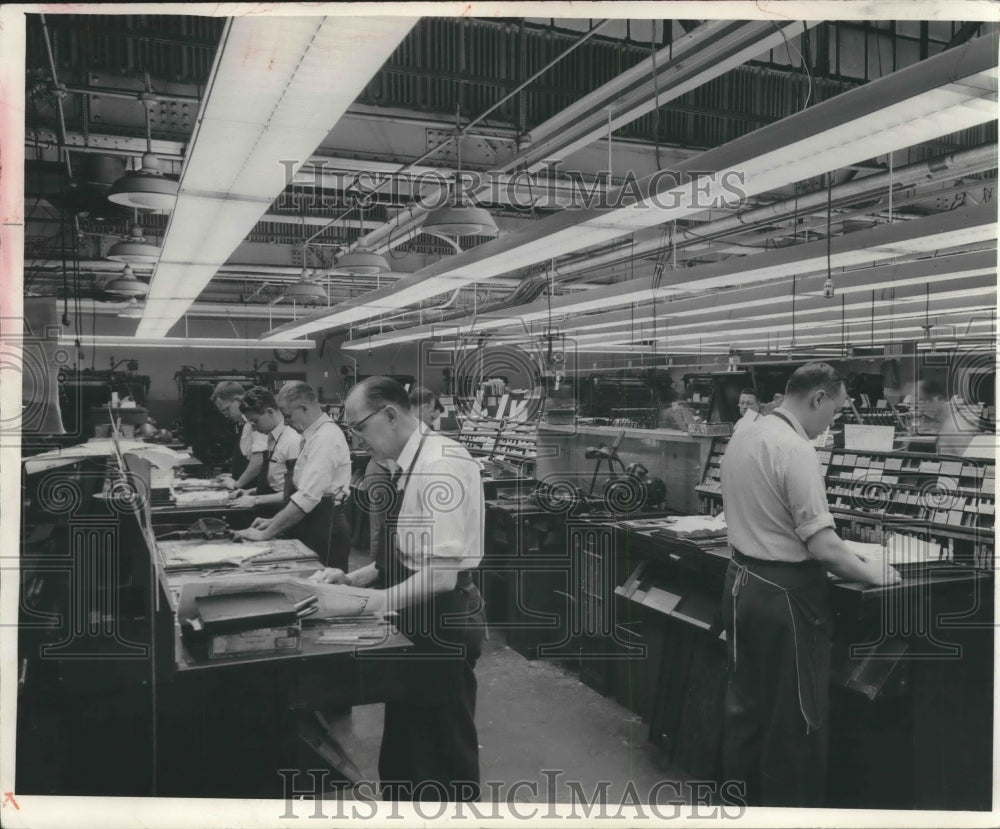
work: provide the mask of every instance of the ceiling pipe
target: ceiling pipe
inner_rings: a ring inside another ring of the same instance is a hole
[[[887,189],[891,180],[895,188],[931,179],[949,171],[965,175],[988,171],[997,167],[997,152],[994,145],[982,146],[902,167],[849,181],[831,188],[834,203],[878,193]],[[704,241],[706,236],[718,236],[735,231],[747,232],[755,225],[789,219],[815,209],[825,206],[827,198],[826,189],[797,198],[790,198],[700,225],[695,238],[676,240],[678,250],[688,244]],[[635,244],[625,243],[608,252],[574,258],[568,261],[557,262],[556,266],[561,275],[580,274],[660,252],[664,247],[660,232],[655,237]]]

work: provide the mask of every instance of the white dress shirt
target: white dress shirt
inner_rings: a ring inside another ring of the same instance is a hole
[[[428,430],[421,424],[408,441],[395,464],[402,472],[397,484],[403,491],[396,540],[402,563],[414,572],[429,566],[452,570],[467,570],[475,568],[482,558],[484,545],[485,503],[479,465],[462,445],[453,440]],[[423,434],[427,434],[419,455],[415,458]]]
[[[284,488],[288,462],[298,458],[301,444],[301,436],[291,427],[284,423],[280,423],[271,432],[266,435],[269,458],[267,469],[267,478],[269,486],[277,493],[281,493]]]
[[[735,431],[742,426],[756,421],[762,416],[758,411],[748,408],[744,415],[734,424],[733,431]]]
[[[806,542],[824,527],[836,528],[833,517],[829,511],[821,464],[817,453],[797,419],[788,411],[779,407],[776,411],[788,418],[792,427],[775,414],[763,417],[743,428],[730,439],[721,462],[721,489],[730,545],[749,557],[774,561],[803,561],[810,557]]]
[[[351,478],[351,460],[349,447],[342,431],[326,414],[322,414],[302,433],[300,450],[293,474],[293,483],[296,489],[290,500],[306,513],[311,512],[324,496],[333,494],[337,489],[349,486]]]
[[[267,451],[267,435],[254,430],[251,423],[244,416],[242,422],[243,424],[240,439],[240,451],[248,460],[253,453],[262,453]]]

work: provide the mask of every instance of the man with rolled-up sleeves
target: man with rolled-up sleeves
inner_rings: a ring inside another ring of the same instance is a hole
[[[239,531],[238,535],[249,540],[268,540],[282,533],[298,539],[315,552],[326,567],[347,569],[350,550],[350,530],[342,504],[349,490],[351,471],[350,451],[346,439],[338,426],[321,410],[315,390],[305,382],[290,382],[281,387],[276,401],[287,422],[303,436],[298,456],[292,466],[291,489],[284,506],[273,518],[256,518],[249,529]]]
[[[723,591],[723,617],[727,637],[728,679],[723,735],[724,779],[745,782],[748,805],[820,808],[825,799],[832,622],[827,571],[851,580],[874,584],[892,584],[901,577],[877,555],[865,560],[848,548],[838,535],[828,505],[820,461],[810,441],[827,429],[846,399],[843,381],[829,364],[814,362],[798,368],[788,381],[783,404],[772,413],[742,427],[729,441],[721,466],[722,497],[732,555]]]

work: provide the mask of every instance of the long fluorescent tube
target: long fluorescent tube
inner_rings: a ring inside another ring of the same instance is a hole
[[[194,338],[178,337],[134,337],[114,335],[92,335],[84,334],[79,339],[81,346],[86,347],[92,346],[130,348],[182,348],[231,349],[288,349],[311,350],[316,348],[316,341],[308,339],[292,339],[263,342],[259,340],[249,339],[198,337]],[[59,334],[58,344],[62,346],[75,347],[77,338],[71,335]]]
[[[181,176],[178,200],[171,215],[138,330],[140,336],[163,336],[183,314],[285,188],[291,175],[311,156],[416,22],[416,17],[293,16],[260,18],[250,15],[233,19],[224,33]]]
[[[686,316],[667,322],[662,315],[657,319],[637,317],[634,323],[625,323],[612,330],[592,331],[563,331],[567,338],[577,342],[599,339],[610,339],[640,331],[668,335],[679,339],[689,332],[702,336],[720,330],[735,337],[750,329],[746,327],[756,322],[763,323],[776,331],[788,320],[796,320],[801,327],[830,321],[841,322],[842,316],[847,324],[858,324],[872,321],[871,300],[855,295],[850,303],[819,299],[803,307],[801,301],[797,303],[793,312],[790,297],[781,309],[765,309],[713,319],[694,320]],[[984,276],[976,280],[963,282],[964,287],[930,295],[931,303],[928,312],[926,298],[916,285],[907,297],[897,297],[892,301],[891,312],[885,312],[889,299],[876,300],[879,307],[875,320],[884,314],[890,317],[894,314],[901,319],[911,312],[938,314],[957,310],[973,310],[995,306],[997,293],[995,277]]]
[[[872,292],[880,293],[892,289],[896,300],[904,300],[918,291],[922,297],[928,285],[934,286],[931,296],[939,297],[962,286],[996,285],[997,259],[995,250],[945,256],[843,272],[834,274],[837,297],[846,297],[848,306],[865,301]],[[627,324],[654,322],[675,325],[680,318],[686,320],[708,315],[716,319],[749,318],[756,314],[772,313],[774,308],[791,305],[792,281],[787,279],[724,291],[716,291],[682,299],[669,300],[656,306],[645,304],[630,310],[570,317],[555,323],[563,334],[612,329]],[[822,298],[822,287],[826,273],[799,278],[796,284],[797,311],[816,305],[830,308],[830,302]],[[511,325],[520,323],[515,317]]]
[[[914,332],[923,332],[923,325],[892,324],[888,326],[881,324],[873,330],[863,325],[856,326],[853,335],[850,328],[842,335],[841,325],[832,323],[824,326],[812,326],[802,331],[797,331],[794,339],[796,344],[818,341],[838,343],[843,339],[852,340],[859,346],[882,343],[888,338],[893,341],[899,339],[913,339]],[[782,338],[775,336],[753,336],[743,333],[736,342],[726,336],[717,334],[705,339],[702,345],[705,349],[718,348],[747,348],[758,346],[780,347],[780,339],[790,340],[789,331],[785,331],[786,336]],[[994,327],[989,320],[970,320],[966,317],[942,318],[934,324],[959,328],[968,335],[994,332]],[[658,350],[670,353],[674,348],[671,337],[655,337]],[[695,338],[684,345],[689,348],[699,340]],[[628,344],[629,340],[618,343],[608,343],[608,345]],[[650,336],[643,339],[655,339]]]
[[[663,189],[633,207],[565,211],[545,218],[521,230],[433,264],[394,284],[391,290],[377,291],[340,305],[333,312],[322,312],[271,330],[265,336],[293,336],[350,325],[420,301],[448,290],[602,243],[703,209],[706,199],[732,196],[722,190],[727,173],[739,174],[742,194],[750,196],[996,119],[995,75],[998,35],[994,32],[836,97],[679,164],[679,172],[714,171],[719,175]],[[700,186],[703,194],[700,202],[693,197]]]
[[[723,341],[736,349],[743,342],[756,336],[775,337],[782,334],[805,333],[827,328],[845,332],[862,330],[864,339],[868,339],[872,324],[899,322],[904,323],[925,318],[925,312],[912,302],[913,309],[909,311],[847,317],[843,323],[832,314],[823,319],[796,320],[795,324],[788,322],[790,315],[783,315],[772,322],[762,321],[755,325],[735,325],[728,328],[722,325],[700,331],[696,327],[684,334],[671,330],[665,333],[662,327],[656,333],[647,328],[629,332],[618,332],[613,335],[587,335],[578,338],[583,344],[592,340],[617,343],[622,343],[653,339],[673,347],[709,341]],[[983,311],[983,304],[968,299],[954,301],[947,306],[931,311],[931,318],[940,318],[944,315],[966,314],[963,318],[968,321],[968,315]],[[954,315],[948,319],[958,319]]]
[[[501,313],[476,316],[345,342],[341,347],[346,350],[367,348],[431,338],[462,335],[563,316],[669,298],[673,295],[728,285],[743,285],[821,271],[822,277],[807,277],[801,291],[820,291],[827,267],[827,244],[825,240],[667,273],[658,287],[654,276],[592,290],[585,294],[556,298],[512,308]],[[906,254],[917,255],[964,245],[980,244],[997,239],[996,207],[989,205],[851,233],[832,240],[830,262],[833,269],[887,261]],[[944,263],[921,265],[915,262],[898,265],[900,271],[911,268],[916,276],[934,277],[949,267],[981,273],[996,272],[996,255],[992,252],[971,260],[958,258],[974,254],[959,254]],[[860,290],[877,290],[879,278],[889,286],[895,285],[892,266],[888,266]],[[844,275],[848,284],[856,287],[858,277],[850,273]],[[665,304],[661,312],[669,316],[672,308]],[[278,331],[296,326],[296,322],[272,330]],[[774,293],[773,289],[764,286],[760,291]]]

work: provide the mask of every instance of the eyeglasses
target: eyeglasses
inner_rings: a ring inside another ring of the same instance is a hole
[[[361,428],[365,422],[375,415],[387,408],[388,404],[386,404],[372,412],[356,424],[347,424],[348,430],[357,435],[361,436]]]

